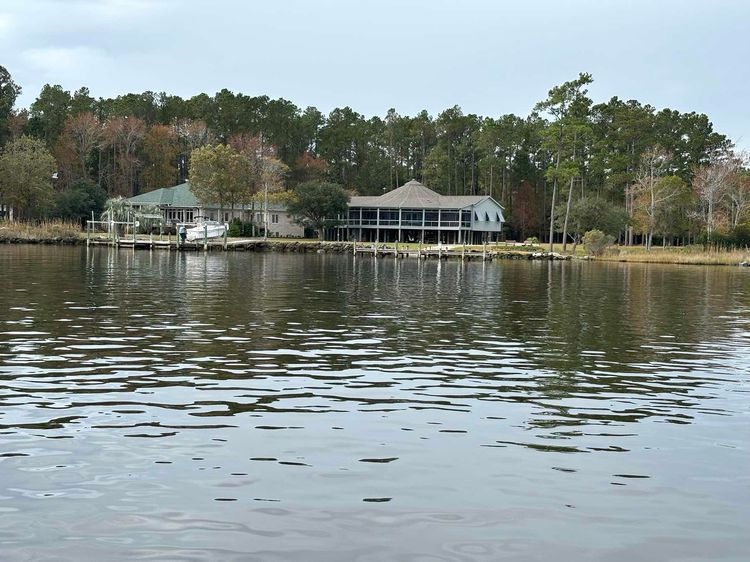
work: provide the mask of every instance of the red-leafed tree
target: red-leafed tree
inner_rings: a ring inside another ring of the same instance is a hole
[[[164,125],[155,125],[146,132],[143,141],[143,154],[144,158],[143,177],[144,189],[149,190],[175,185],[177,178],[177,169],[176,164],[179,151],[178,138],[173,129]]]
[[[540,225],[541,218],[539,198],[532,185],[528,181],[523,181],[519,187],[512,203],[511,214],[511,224],[520,235],[520,240],[525,240],[528,234],[537,230]]]
[[[296,160],[292,169],[292,177],[295,183],[300,183],[308,181],[323,181],[326,177],[328,170],[328,164],[324,159],[318,158],[313,155],[309,152],[304,152]]]
[[[110,194],[116,195],[133,196],[136,192],[136,171],[140,164],[138,157],[138,149],[143,139],[146,129],[145,121],[137,117],[131,116],[127,117],[113,117],[104,126],[102,146],[107,150],[109,158],[109,170],[108,185]]]

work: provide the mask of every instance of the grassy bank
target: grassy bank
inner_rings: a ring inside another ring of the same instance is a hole
[[[731,265],[735,266],[741,263],[750,261],[750,251],[744,250],[707,250],[700,246],[691,246],[687,247],[657,248],[647,251],[641,247],[621,247],[613,250],[603,256],[596,258],[597,260],[642,263],[681,264],[694,265]]]
[[[699,245],[672,247],[655,247],[649,252],[642,246],[617,246],[610,248],[604,255],[589,259],[597,261],[608,261],[636,263],[680,264],[689,265],[729,265],[736,266],[743,262],[750,262],[750,250],[737,250],[707,249]],[[579,245],[573,254],[572,245],[568,245],[568,252],[562,252],[562,244],[554,244],[554,251],[565,254],[571,255],[575,258],[585,258],[587,254],[583,246]],[[545,244],[544,249],[548,249]]]
[[[72,243],[83,239],[80,224],[54,220],[36,223],[0,221],[0,242],[11,243]]]

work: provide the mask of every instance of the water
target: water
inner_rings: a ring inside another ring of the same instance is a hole
[[[182,254],[17,246],[0,249],[0,560],[460,560],[747,560],[750,555],[750,272],[740,269],[581,263],[444,263],[318,255]]]

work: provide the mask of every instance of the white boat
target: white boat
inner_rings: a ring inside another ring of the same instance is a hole
[[[208,239],[222,237],[228,229],[228,225],[214,221],[203,221],[198,223],[193,227],[186,229],[186,241],[199,241],[204,239]]]

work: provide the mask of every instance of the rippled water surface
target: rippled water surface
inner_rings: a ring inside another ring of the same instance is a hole
[[[750,272],[741,269],[575,263],[444,263],[318,255],[159,253],[17,246],[0,248],[0,560],[461,560],[748,560],[750,553]]]

